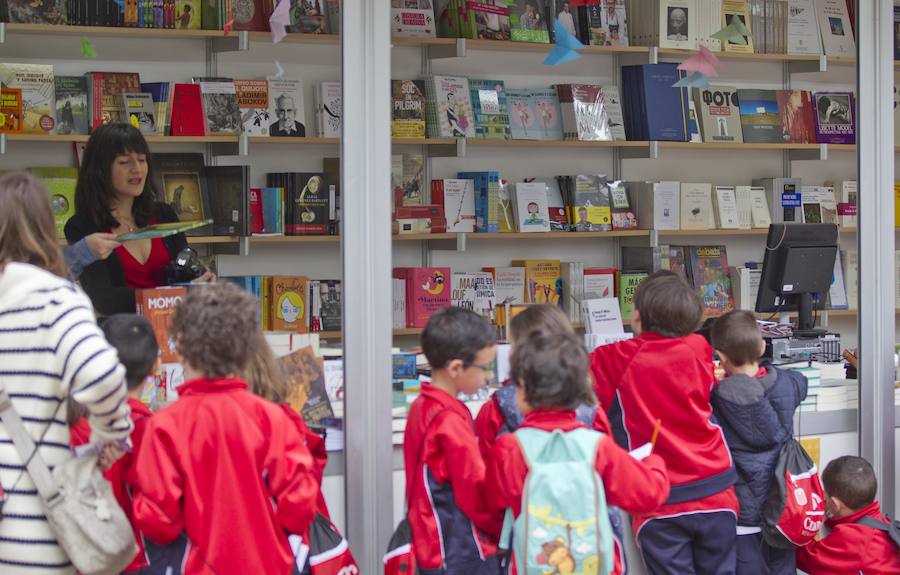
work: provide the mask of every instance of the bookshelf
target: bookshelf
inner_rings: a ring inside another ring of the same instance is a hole
[[[79,36],[154,40],[192,40],[203,41],[211,39],[245,37],[254,42],[264,43],[273,41],[271,33],[267,32],[233,31],[226,33],[221,30],[187,30],[125,27],[79,26],[40,24],[0,23],[0,43],[5,43],[7,36],[30,35]],[[286,44],[306,44],[339,45],[339,36],[331,34],[289,34],[280,42]]]

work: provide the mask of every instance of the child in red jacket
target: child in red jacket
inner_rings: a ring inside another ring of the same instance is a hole
[[[738,504],[734,488],[736,473],[720,427],[714,421],[710,401],[712,389],[717,385],[712,359],[712,349],[703,337],[693,334],[702,321],[703,311],[701,300],[682,278],[670,272],[657,272],[643,281],[636,292],[631,324],[636,337],[630,340],[597,348],[592,355],[591,363],[599,402],[608,413],[617,443],[629,451],[650,441],[659,421],[662,429],[654,451],[665,460],[672,489],[666,504],[654,512],[634,515],[633,525],[648,571],[652,574],[686,575],[697,573],[713,575],[733,574],[735,570],[736,521]]]
[[[291,574],[294,561],[287,534],[303,534],[315,515],[317,491],[312,458],[296,425],[280,406],[249,393],[247,383],[233,375],[243,373],[251,359],[253,339],[260,330],[257,300],[233,284],[212,284],[191,291],[175,310],[171,330],[187,380],[179,388],[179,399],[150,418],[136,462],[137,489],[134,498],[134,515],[145,536],[161,544],[171,543],[183,530],[190,542],[183,569],[184,574],[241,573]]]
[[[153,414],[140,400],[146,379],[158,366],[158,346],[151,324],[145,318],[131,314],[117,314],[106,319],[101,327],[108,342],[116,349],[120,363],[125,367],[129,406],[134,427],[130,438],[133,448],[131,452],[123,455],[104,472],[104,476],[110,483],[116,499],[131,523],[139,550],[131,564],[125,569],[124,573],[137,572],[149,565],[144,549],[144,541],[133,517],[130,478],[137,451],[142,439],[148,419]],[[76,448],[89,443],[91,434],[90,427],[85,417],[80,417],[71,429],[71,445]],[[72,410],[76,413],[84,409]]]
[[[491,508],[486,495],[485,466],[480,454],[470,411],[456,396],[460,393],[472,394],[484,385],[495,355],[495,335],[491,324],[473,312],[452,307],[434,313],[421,336],[422,347],[432,369],[432,382],[422,386],[422,393],[410,407],[404,439],[404,454],[408,516],[417,566],[421,575],[496,575],[499,569],[494,541],[499,535],[502,517]]]
[[[877,480],[870,464],[863,458],[852,456],[844,456],[831,461],[821,476],[826,495],[826,525],[830,530],[830,535],[796,550],[798,568],[812,575],[844,575],[848,574],[877,575],[900,575],[900,552],[887,533],[877,528],[879,523],[886,527],[887,518],[883,515],[875,498],[877,491]]]
[[[515,385],[517,404],[526,417],[522,426],[548,431],[561,430],[566,432],[588,426],[576,418],[575,407],[594,401],[587,376],[587,355],[580,340],[573,334],[543,334],[535,332],[518,344],[512,358],[511,378]],[[594,466],[603,482],[607,503],[635,513],[653,511],[667,499],[670,490],[664,461],[658,455],[650,455],[642,462],[633,458],[609,437],[604,435],[598,445]],[[493,501],[502,509],[510,508],[517,518],[521,512],[521,501],[529,468],[515,434],[508,434],[499,438],[494,446],[489,477]]]

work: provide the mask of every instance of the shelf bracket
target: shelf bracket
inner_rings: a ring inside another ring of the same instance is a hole
[[[659,145],[657,141],[649,141],[647,147],[626,147],[620,149],[620,155],[622,159],[658,159],[659,155]]]
[[[797,61],[789,62],[788,67],[789,74],[812,73],[820,73],[828,71],[827,56],[823,55],[820,55],[818,61]]]
[[[426,240],[425,243],[426,250],[430,253],[436,251],[456,251],[463,252],[466,248],[466,233],[458,233],[455,239]]]
[[[2,133],[1,135],[0,133],[0,155],[5,155],[6,153],[8,138],[6,133]]]
[[[457,38],[455,44],[439,45],[432,45],[427,47],[427,56],[428,60],[454,58],[465,58],[467,53],[466,38]]]
[[[659,49],[655,46],[650,46],[648,53],[648,64],[659,64]]]
[[[465,138],[457,138],[453,144],[436,144],[428,146],[428,156],[432,158],[461,158],[466,156],[467,147]]]
[[[826,161],[828,158],[828,144],[819,144],[817,149],[803,150],[789,150],[790,161]]]
[[[232,35],[214,38],[212,40],[212,50],[217,53],[241,51],[246,51],[250,49],[250,42],[249,31],[240,30],[236,36]]]
[[[0,44],[5,44],[6,36],[6,23],[4,22],[0,22]]]

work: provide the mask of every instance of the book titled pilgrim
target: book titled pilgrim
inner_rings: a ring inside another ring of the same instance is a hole
[[[433,76],[426,81],[426,93],[427,99],[426,106],[429,134],[433,137],[449,138],[458,137],[475,137],[475,124],[468,79],[463,77],[441,76]]]
[[[510,138],[510,123],[508,105],[504,82],[499,80],[470,79],[469,84],[475,122],[476,137],[486,139],[506,140]]]
[[[816,134],[812,100],[810,91],[790,90],[780,90],[776,92],[784,143],[799,143],[803,144],[816,142]]]
[[[550,36],[545,5],[546,0],[508,0],[511,35],[511,40],[519,42],[544,43],[550,43]]]
[[[853,94],[849,92],[815,92],[813,98],[815,107],[816,139],[817,143],[844,144],[856,144],[855,131],[855,107]]]
[[[268,173],[267,178],[267,186],[285,188],[284,231],[285,235],[328,235],[329,231],[330,199],[329,187],[325,173]]]
[[[734,308],[731,283],[725,246],[693,246],[688,249],[689,253],[690,265],[694,287],[702,299],[706,316],[720,316]]]
[[[424,138],[426,130],[425,107],[425,87],[423,82],[419,80],[392,80],[392,138]]]
[[[309,427],[322,427],[322,419],[334,417],[334,412],[329,400],[325,380],[324,362],[323,358],[317,356],[312,347],[307,346],[285,356],[280,359],[288,385],[289,392],[287,400],[289,405],[299,413]]]
[[[268,89],[268,82],[264,80],[235,80],[234,84],[237,96],[243,133],[249,136],[268,136],[270,120]]]

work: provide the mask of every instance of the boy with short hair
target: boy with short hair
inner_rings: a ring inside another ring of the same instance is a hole
[[[493,328],[485,319],[471,311],[451,307],[434,313],[421,336],[422,349],[432,369],[432,382],[422,386],[422,393],[410,407],[404,439],[404,454],[408,516],[417,565],[421,575],[495,575],[499,569],[494,541],[499,534],[501,517],[491,506],[486,495],[485,465],[481,457],[470,411],[456,396],[460,393],[471,394],[483,387],[495,356],[496,335]]]
[[[520,428],[531,428],[549,432],[559,430],[567,433],[588,426],[578,420],[575,410],[580,406],[593,403],[594,399],[587,376],[587,354],[580,339],[572,333],[545,334],[533,332],[518,343],[511,360],[511,379],[516,390],[516,402],[526,418]],[[631,513],[650,513],[665,501],[670,491],[665,462],[657,455],[649,455],[641,462],[634,458],[603,433],[592,456],[592,465],[602,480],[607,504],[617,506]],[[489,482],[495,504],[504,509],[512,509],[515,518],[522,514],[521,503],[529,468],[519,440],[514,433],[497,438],[490,461]],[[612,573],[622,573],[622,565],[615,565]],[[522,536],[514,532],[513,538]]]
[[[260,329],[257,300],[233,284],[213,284],[192,290],[175,309],[171,330],[185,373],[185,382],[179,388],[179,399],[149,419],[136,463],[137,491],[134,498],[134,515],[145,536],[161,544],[173,542],[183,530],[190,543],[184,566],[184,574],[229,573],[291,574],[294,558],[286,534],[302,534],[309,526],[315,513],[318,487],[314,478],[312,458],[299,431],[280,406],[249,393],[246,382],[232,375],[244,372],[254,348],[252,342]]]
[[[711,348],[704,338],[693,333],[703,320],[703,308],[700,299],[682,278],[671,272],[656,272],[643,281],[636,292],[631,322],[636,338],[597,348],[590,357],[599,404],[608,412],[616,442],[629,451],[652,440],[656,428],[661,429],[654,450],[666,463],[672,490],[664,506],[653,512],[633,515],[633,526],[648,571],[653,574],[687,575],[697,573],[707,575],[735,573],[735,545],[738,504],[733,485],[737,475],[720,428],[713,419],[709,396],[716,385]]]
[[[768,364],[760,365],[759,361],[765,350],[765,345],[754,315],[748,311],[732,311],[717,319],[711,329],[712,344],[719,356],[721,365],[727,375],[714,390],[712,397],[713,412],[720,423],[738,472],[738,478],[735,487],[740,506],[737,543],[737,575],[794,575],[796,571],[794,550],[770,547],[762,537],[763,512],[772,484],[776,466],[782,447],[793,437],[793,414],[807,394],[807,379],[797,371],[780,369]]]
[[[888,533],[863,523],[876,521],[883,524],[888,522],[875,498],[877,491],[877,480],[871,466],[865,459],[854,456],[842,456],[830,462],[822,474],[823,487],[826,493],[826,525],[830,530],[830,535],[796,550],[797,567],[805,572],[816,575],[845,575],[851,573],[890,575],[900,574],[900,552]]]

